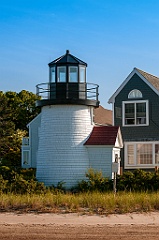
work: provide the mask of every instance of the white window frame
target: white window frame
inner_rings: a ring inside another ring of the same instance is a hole
[[[22,166],[30,166],[31,163],[31,159],[30,150],[24,150],[23,148],[22,153]],[[24,152],[28,152],[29,160],[28,158],[28,163],[24,163]]]
[[[134,101],[123,101],[122,104],[122,126],[126,127],[137,126],[137,127],[144,126],[148,126],[149,124],[149,109],[148,104],[149,106],[148,102],[149,104],[148,100],[138,100]],[[130,104],[128,103],[132,104],[131,103],[135,104],[135,122],[136,120],[136,103],[146,103],[146,123],[144,124],[136,124],[136,121],[135,124],[125,124],[125,104]]]
[[[137,89],[133,89],[133,90],[129,92],[128,97],[130,99],[131,99],[134,98],[132,99],[137,98],[142,98],[143,97],[141,91]]]
[[[159,142],[155,141],[156,142],[125,142],[124,147],[124,156],[125,162],[124,160],[125,169],[129,169],[142,168],[142,169],[147,168],[155,168],[155,166],[159,166],[159,161],[157,164],[155,161],[155,154],[156,156],[155,149],[155,145],[158,144],[159,144]],[[152,164],[138,164],[137,159],[137,144],[152,144]],[[134,147],[134,164],[128,164],[128,145],[133,145]]]

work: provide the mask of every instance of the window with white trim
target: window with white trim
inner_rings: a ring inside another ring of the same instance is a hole
[[[159,142],[129,142],[125,143],[125,167],[128,168],[153,167],[157,165],[159,165]]]
[[[143,97],[141,91],[140,91],[137,89],[133,89],[128,95],[129,100],[131,98],[142,98]]]
[[[22,153],[22,159],[23,165],[30,165],[30,151],[28,150],[23,150]]]
[[[148,111],[148,101],[146,100],[144,101],[124,101],[123,104],[123,126],[141,126],[147,125],[149,124]]]

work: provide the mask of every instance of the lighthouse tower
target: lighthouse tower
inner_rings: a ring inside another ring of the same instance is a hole
[[[36,105],[41,108],[41,123],[38,132],[39,141],[37,153],[36,174],[37,179],[42,182],[47,186],[56,185],[60,182],[65,182],[65,187],[69,188],[77,184],[77,182],[85,178],[85,174],[90,165],[87,149],[84,144],[92,131],[93,127],[93,108],[98,107],[99,106],[98,95],[98,85],[92,84],[86,82],[86,70],[87,64],[76,57],[70,54],[67,49],[66,54],[49,63],[49,83],[37,84],[37,93],[42,99],[37,101]]]

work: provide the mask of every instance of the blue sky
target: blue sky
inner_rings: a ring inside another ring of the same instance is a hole
[[[108,100],[122,82],[135,67],[139,68],[159,77],[159,0],[57,0],[0,0],[0,90],[4,91],[14,91],[18,92],[24,89],[35,93],[37,83],[48,82],[48,63],[65,53],[67,48],[74,55],[87,63],[87,82],[90,82],[99,84],[99,99],[103,107],[111,109],[111,105],[107,104]]]

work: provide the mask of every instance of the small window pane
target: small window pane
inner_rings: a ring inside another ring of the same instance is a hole
[[[159,144],[155,144],[155,164],[159,164]]]
[[[133,90],[128,94],[128,98],[142,98],[142,94],[139,90],[135,89]]]
[[[135,114],[134,103],[128,103],[130,104],[125,104],[125,124],[128,125],[135,124]]]
[[[78,82],[78,68],[76,67],[69,67],[69,82]]]
[[[55,67],[52,67],[51,70],[51,82],[55,82]]]
[[[136,106],[136,117],[137,119],[136,124],[146,124],[146,103],[137,103]]]
[[[85,82],[86,81],[85,76],[85,67],[80,67],[80,82]]]
[[[57,79],[58,77],[58,82],[66,82],[66,67],[58,67],[57,70],[58,76]]]
[[[130,165],[134,165],[134,145],[128,145],[127,147],[127,151],[128,157],[127,155],[128,159],[128,164]]]
[[[137,144],[137,163],[140,164],[152,164],[153,155],[152,152],[152,144]]]
[[[29,151],[23,151],[23,164],[28,165],[29,163]]]

